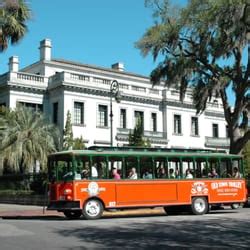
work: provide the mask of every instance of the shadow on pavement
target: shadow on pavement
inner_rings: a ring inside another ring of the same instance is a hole
[[[134,218],[163,217],[168,216],[170,217],[177,216],[179,217],[188,215],[191,216],[197,216],[187,212],[183,212],[175,215],[168,215],[164,212],[160,211],[145,212],[126,210],[122,211],[112,212],[106,212],[100,220],[115,219],[130,218]],[[58,213],[58,215],[53,215],[39,214],[41,215],[34,214],[29,215],[28,213],[24,215],[25,214],[18,214],[18,212],[12,215],[0,215],[1,220],[2,219],[9,220],[40,220],[47,221],[45,220],[53,221],[51,220],[58,221],[67,221],[71,220],[73,221],[82,220],[86,220],[82,217],[78,219],[71,219],[67,218],[62,214],[64,213]],[[237,213],[237,210],[213,210],[208,214],[232,214]]]
[[[124,247],[127,249],[153,249],[157,247],[157,249],[167,249],[171,248],[184,249],[190,249],[194,248],[203,249],[216,249],[220,248],[229,249],[236,249],[249,248],[250,242],[250,238],[246,236],[249,234],[250,222],[248,221],[224,218],[214,220],[204,217],[203,219],[191,220],[184,218],[181,220],[166,220],[162,221],[158,220],[153,220],[150,222],[147,220],[138,220],[128,221],[125,223],[117,223],[111,226],[107,223],[102,223],[90,225],[73,225],[75,226],[67,229],[55,229],[55,233],[59,234],[65,238],[69,237],[74,239],[83,244],[87,243],[102,246],[102,249],[123,249]]]

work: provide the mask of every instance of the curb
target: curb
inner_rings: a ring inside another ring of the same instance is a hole
[[[60,212],[54,211],[43,210],[42,206],[41,209],[32,209],[16,210],[0,211],[0,218],[5,219],[23,218],[42,217],[61,217],[65,218],[64,214]],[[160,208],[156,208],[152,209],[148,208],[140,209],[120,210],[104,211],[103,216],[101,217],[106,218],[112,217],[111,218],[119,217],[123,217],[144,216],[156,216],[165,215],[164,209]]]

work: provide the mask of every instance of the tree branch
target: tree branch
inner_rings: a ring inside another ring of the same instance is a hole
[[[248,130],[244,135],[244,136],[235,141],[235,148],[236,152],[234,153],[239,153],[247,142],[250,140],[250,129],[248,129]]]
[[[237,97],[235,102],[233,115],[232,120],[232,124],[233,122],[234,126],[237,124],[240,117],[240,115],[244,107],[244,100],[245,88],[242,87],[242,88],[237,87],[235,90],[236,94]]]
[[[225,89],[220,89],[220,93],[224,109],[225,118],[228,124],[231,124],[232,120],[231,122],[231,115],[232,115],[230,106],[229,106],[227,97]]]
[[[234,64],[236,65],[237,77],[239,79],[241,79],[240,82],[242,82],[242,73],[241,65],[242,55],[242,49],[237,47],[233,49],[233,53],[235,58],[236,63]]]

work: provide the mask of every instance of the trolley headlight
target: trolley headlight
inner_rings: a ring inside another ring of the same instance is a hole
[[[67,195],[66,198],[66,200],[72,200],[72,196],[71,195]]]
[[[72,194],[72,190],[70,189],[66,189],[63,191],[64,195],[68,195]]]

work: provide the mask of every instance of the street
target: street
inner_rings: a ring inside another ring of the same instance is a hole
[[[42,249],[136,249],[151,249],[155,247],[158,249],[175,248],[194,248],[198,249],[205,248],[225,248],[249,248],[250,244],[250,208],[241,208],[237,210],[228,209],[213,211],[209,214],[201,216],[187,215],[167,216],[163,213],[153,214],[141,214],[137,216],[129,215],[116,217],[107,216],[99,220],[89,221],[83,219],[75,220],[70,220],[66,219],[62,216],[35,216],[3,217],[0,220],[0,234],[1,250]]]

